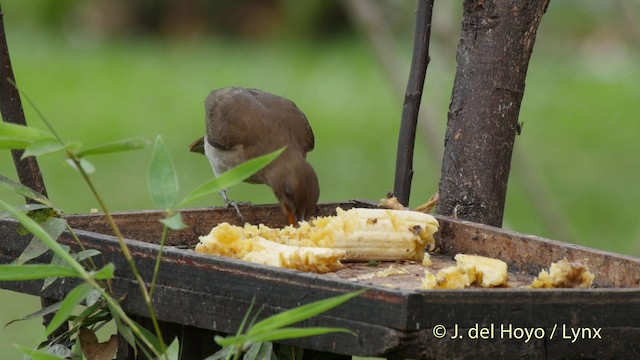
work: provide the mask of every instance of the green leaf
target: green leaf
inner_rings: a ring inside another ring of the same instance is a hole
[[[166,351],[165,356],[170,360],[179,360],[180,346],[180,344],[177,337],[176,337],[169,346]]]
[[[249,340],[253,343],[266,342],[275,342],[290,339],[297,339],[307,337],[339,332],[353,334],[352,332],[346,329],[338,328],[320,327],[300,328],[289,327],[285,328],[277,329],[258,335],[260,336],[254,336],[248,335]]]
[[[247,351],[243,357],[243,360],[261,360],[270,359],[273,351],[273,344],[269,342],[263,342],[261,343],[256,343],[251,346]]]
[[[101,254],[100,250],[94,249],[88,249],[80,252],[76,254],[76,260],[79,261],[83,261],[91,257]]]
[[[257,323],[246,333],[248,337],[256,336],[263,332],[269,332],[310,318],[320,314],[336,307],[356,296],[366,291],[366,289],[338,296],[313,302],[305,305],[294,308],[272,316]]]
[[[245,180],[269,164],[279,156],[286,148],[282,148],[273,152],[250,160],[240,165],[201,185],[190,193],[179,203],[178,207],[181,207],[188,203],[200,198],[237,184]]]
[[[86,301],[86,305],[90,308],[97,304],[100,299],[101,299],[101,295],[99,291],[95,289],[93,289],[87,296]]]
[[[236,354],[237,348],[233,347],[226,347],[222,349],[204,359],[205,360],[219,360],[226,359],[232,355]]]
[[[59,255],[55,254],[52,259],[50,264],[52,265],[59,266],[63,266],[69,268],[69,266]],[[44,290],[52,284],[59,278],[57,277],[49,277],[43,280],[43,286],[41,290]],[[70,250],[69,246],[65,245],[61,245],[62,248],[69,254]]]
[[[23,264],[31,260],[40,256],[49,250],[48,246],[35,236],[34,236],[31,241],[23,251],[22,254],[12,263],[19,264]],[[54,217],[49,217],[41,226],[53,239],[57,239],[65,229],[67,224],[66,220]]]
[[[49,314],[54,312],[58,310],[62,304],[62,301],[60,301],[55,303],[41,309],[35,312],[25,316],[19,319],[15,319],[5,324],[5,328],[11,324],[16,322],[34,319],[34,318],[38,318]]]
[[[117,331],[134,350],[134,358],[137,358],[137,348],[136,344],[135,337],[132,331],[129,327],[125,325],[119,315],[118,316],[119,312],[114,309],[113,306],[121,306],[118,304],[113,305],[112,303],[108,302],[109,308],[115,322]]]
[[[66,295],[61,306],[45,330],[45,335],[48,336],[63,324],[64,324],[75,309],[86,297],[92,289],[91,285],[84,283],[77,286]]]
[[[168,211],[174,209],[177,201],[179,187],[176,172],[170,156],[162,140],[161,136],[158,136],[155,141],[153,153],[148,172],[148,189],[151,197],[155,205],[161,209]]]
[[[59,256],[68,265],[72,267],[74,276],[86,277],[87,276],[85,271],[81,264],[74,260],[64,247],[56,242],[43,228],[25,214],[17,210],[5,202],[0,199],[0,209],[3,208],[12,214],[23,226],[47,245],[51,249],[54,254]]]
[[[79,161],[80,166],[86,174],[91,174],[95,172],[95,166],[87,160],[83,158],[80,158]],[[80,171],[78,167],[75,162],[71,159],[67,159],[65,162],[75,170],[79,172]]]
[[[96,280],[104,280],[113,278],[114,276],[115,267],[113,263],[109,263],[101,269],[99,271],[90,273]]]
[[[49,354],[53,355],[58,356],[64,359],[70,359],[73,354],[73,352],[68,348],[61,344],[56,344],[52,346],[47,346],[46,351]]]
[[[33,200],[41,204],[45,205],[49,207],[53,207],[49,200],[46,197],[30,188],[19,183],[0,174],[0,186],[10,191],[22,196]]]
[[[7,138],[0,136],[0,149],[24,149],[29,146],[31,142],[24,141],[13,139]]]
[[[54,139],[54,136],[44,131],[31,127],[20,125],[4,122],[0,122],[0,139],[11,140],[18,142],[21,142],[29,144],[39,140],[46,139]]]
[[[82,157],[90,155],[95,155],[134,150],[143,148],[148,145],[149,141],[145,139],[140,137],[126,139],[110,143],[100,145],[83,150],[78,151],[76,154],[77,157]]]
[[[139,337],[147,340],[145,341],[149,343],[154,347],[153,351],[158,354],[162,353],[162,346],[160,343],[159,339],[151,332],[147,329],[143,327],[139,324],[132,320],[131,320],[138,328],[140,333],[136,335]]]
[[[50,277],[79,277],[80,275],[74,270],[64,266],[60,266],[43,264],[34,264],[20,265],[9,264],[5,265],[0,265],[0,281],[20,281],[42,279]]]
[[[21,157],[22,160],[30,156],[37,156],[54,153],[64,149],[66,147],[55,139],[49,138],[45,138],[33,142],[27,147]]]
[[[13,344],[20,351],[31,358],[33,360],[64,360],[64,358],[61,358],[54,355],[49,354],[41,350],[36,350],[28,348],[23,346]]]
[[[169,217],[159,220],[159,221],[165,225],[170,229],[175,230],[179,230],[186,229],[188,226],[183,222],[182,217],[180,212],[176,212],[176,213],[172,215]]]

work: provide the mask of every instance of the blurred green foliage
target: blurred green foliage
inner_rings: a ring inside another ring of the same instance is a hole
[[[293,0],[268,1],[260,16],[237,28],[251,8],[229,9],[252,1],[222,1],[220,11],[208,10],[192,26],[183,26],[177,9],[171,27],[158,14],[146,29],[132,23],[134,15],[113,16],[121,25],[98,21],[92,26],[88,22],[96,16],[87,5],[106,6],[107,1],[10,0],[2,2],[9,45],[18,84],[26,91],[66,139],[97,144],[128,137],[162,135],[174,160],[183,189],[190,189],[213,176],[206,158],[188,152],[189,143],[204,133],[204,99],[213,88],[234,85],[260,88],[292,99],[307,115],[316,135],[316,149],[308,155],[321,181],[321,201],[340,201],[357,198],[379,199],[392,189],[396,144],[401,106],[367,45],[352,29],[337,3],[317,0],[304,7]],[[639,122],[634,121],[640,112],[640,62],[638,58],[637,4],[624,1],[608,2],[587,0],[579,2],[552,1],[542,23],[530,65],[520,119],[525,125],[515,145],[528,154],[530,164],[566,214],[580,244],[628,254],[640,254],[640,199]],[[436,2],[432,47],[423,107],[431,109],[442,139],[453,79],[460,11],[458,2]],[[152,209],[145,179],[150,150],[94,158],[94,178],[112,210]],[[62,163],[62,157],[49,156],[39,159],[51,199],[59,207],[71,213],[86,213],[96,206],[75,172]],[[505,221],[515,231],[553,238],[522,189],[522,180],[515,173],[510,180]],[[426,154],[425,139],[418,131],[411,206],[416,206],[427,200],[437,189],[440,165]],[[410,60],[414,2],[381,1],[396,32],[397,49],[408,66]],[[274,204],[275,198],[266,186],[242,184],[229,190],[232,200]],[[39,342],[20,327],[39,327],[34,323],[0,329],[0,352],[14,342],[27,345]],[[15,178],[11,155],[0,153],[0,173]],[[4,322],[36,309],[30,305],[0,312]],[[0,302],[14,304],[25,296],[0,291]],[[193,206],[222,205],[221,198],[213,196]],[[25,108],[29,123],[42,128],[32,108]],[[2,192],[1,196],[19,204],[22,199]],[[234,25],[210,24],[217,16]],[[142,0],[140,6],[158,6]],[[167,7],[176,2],[161,1]]]

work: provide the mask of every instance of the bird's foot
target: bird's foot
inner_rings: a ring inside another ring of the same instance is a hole
[[[242,224],[246,223],[245,222],[244,217],[239,207],[240,206],[254,206],[249,202],[238,202],[231,200],[225,199],[225,203],[224,208],[225,210],[229,208],[229,207],[233,207],[235,209],[236,213]]]

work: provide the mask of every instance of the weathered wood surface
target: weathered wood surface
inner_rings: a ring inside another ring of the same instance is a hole
[[[516,354],[530,358],[585,357],[607,358],[640,356],[637,340],[640,333],[640,291],[637,287],[640,276],[640,260],[633,258],[560,243],[443,217],[438,217],[442,228],[439,244],[442,254],[453,256],[456,252],[477,253],[498,257],[508,262],[514,271],[536,271],[563,256],[591,259],[589,264],[597,279],[597,288],[581,290],[471,289],[448,291],[409,291],[356,283],[330,275],[318,275],[256,265],[234,260],[198,254],[193,251],[169,247],[165,251],[154,302],[159,320],[228,333],[235,332],[254,296],[258,305],[265,304],[264,316],[316,300],[368,286],[369,291],[338,308],[305,323],[311,325],[347,327],[358,336],[339,334],[296,340],[291,343],[307,348],[345,354],[399,358],[473,358]],[[122,305],[131,314],[146,316],[146,309],[114,237],[79,229],[78,234],[89,248],[96,248],[102,252],[97,264],[113,262],[117,268],[114,289],[117,295],[128,294]],[[202,209],[185,211],[185,220],[194,229],[172,236],[173,241],[194,244],[198,235],[208,233],[212,225],[227,217],[235,219],[233,210]],[[116,214],[126,236],[137,234],[149,240],[159,239],[160,229],[153,223],[160,215],[157,211]],[[14,222],[3,220],[0,224],[0,263],[11,262],[28,243],[29,238],[16,235]],[[75,283],[67,279],[40,293],[41,282],[0,283],[1,288],[60,299]],[[128,240],[129,246],[144,279],[150,279],[158,246],[144,241]],[[601,328],[598,335],[603,339],[581,339],[574,344],[561,331],[550,337],[553,327],[562,329]],[[497,330],[510,324],[513,329],[535,328],[545,332],[543,339],[509,338]],[[255,206],[245,211],[245,218],[281,221],[278,207]],[[69,216],[70,222],[77,228],[101,230],[100,215]],[[493,325],[495,330],[492,339],[470,339],[468,329]],[[450,329],[443,339],[434,338],[433,330],[438,324]],[[450,339],[456,326],[464,338]],[[74,246],[69,236],[63,235],[61,242]],[[336,205],[326,205],[321,208],[325,213],[333,210]]]

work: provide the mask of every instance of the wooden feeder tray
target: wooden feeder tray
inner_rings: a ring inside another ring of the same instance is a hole
[[[349,329],[358,335],[334,334],[296,340],[287,342],[305,348],[331,353],[398,358],[470,358],[515,355],[531,358],[640,358],[640,346],[628,346],[640,340],[640,259],[628,257],[436,215],[441,226],[436,240],[441,253],[433,256],[433,270],[453,263],[453,256],[458,253],[477,254],[501,259],[508,263],[511,279],[522,284],[529,282],[542,269],[563,258],[584,261],[595,275],[594,287],[590,289],[535,289],[515,288],[417,291],[423,272],[422,266],[406,263],[393,263],[411,273],[406,276],[354,281],[359,274],[383,269],[391,264],[381,263],[377,269],[362,264],[348,264],[346,268],[337,272],[322,275],[253,264],[237,260],[196,253],[192,250],[199,236],[208,234],[212,227],[223,221],[239,224],[234,209],[208,208],[182,211],[188,229],[170,233],[164,253],[153,303],[159,319],[165,322],[225,333],[235,333],[254,298],[257,305],[265,307],[260,316],[266,316],[313,301],[363,288],[370,290],[329,312],[305,322],[305,326],[329,326]],[[128,313],[144,317],[148,314],[137,285],[115,239],[100,214],[66,216],[86,247],[99,250],[102,254],[94,258],[98,266],[111,262],[117,267],[113,286],[116,296],[127,295],[121,304]],[[162,227],[158,221],[163,215],[157,210],[114,214],[143,278],[151,280]],[[3,219],[0,223],[0,263],[8,263],[18,257],[30,240],[30,236],[21,236],[16,233],[17,222]],[[66,278],[43,291],[41,282],[0,282],[0,288],[61,300],[78,282]],[[247,222],[275,227],[283,226],[285,220],[277,204],[240,207]],[[320,215],[334,214],[337,206],[346,209],[367,204],[359,202],[319,204]],[[77,250],[77,244],[64,232],[59,241]],[[434,336],[443,327],[447,331],[443,339]],[[44,256],[36,260],[45,263],[51,260]]]

